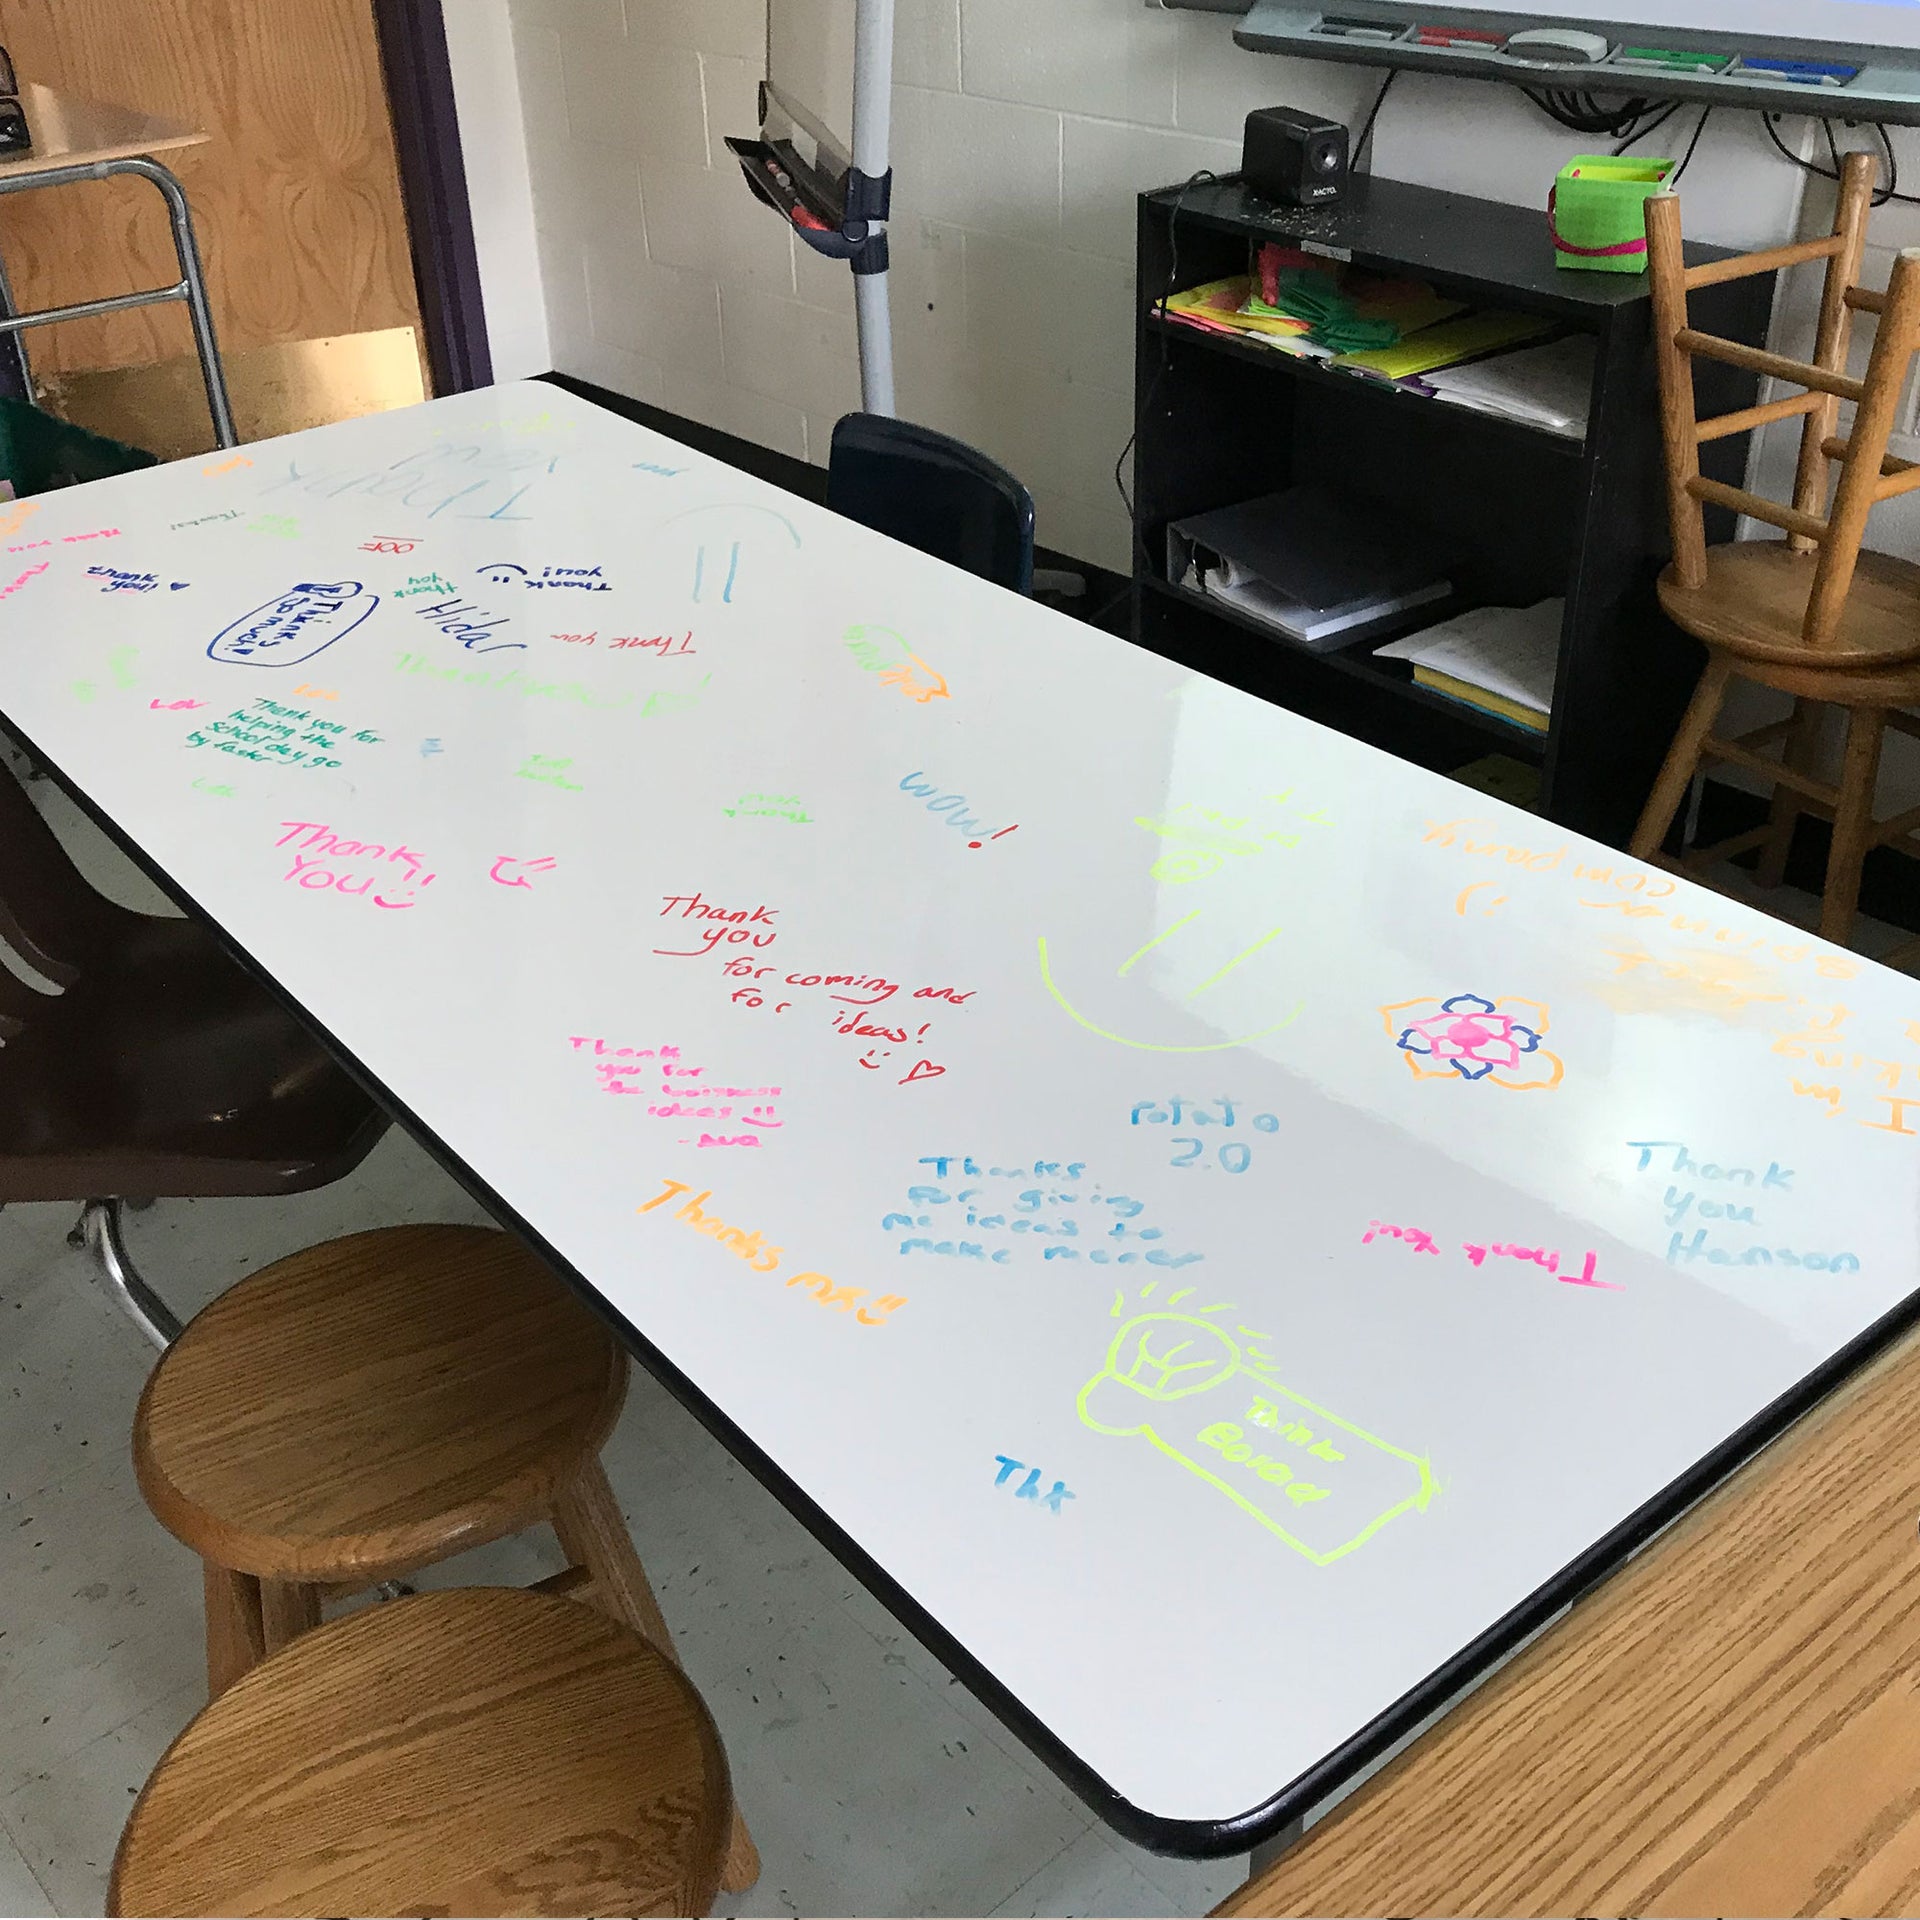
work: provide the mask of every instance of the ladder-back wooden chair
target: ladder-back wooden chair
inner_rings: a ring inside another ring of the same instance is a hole
[[[1920,807],[1875,820],[1874,792],[1886,726],[1920,736],[1920,720],[1899,710],[1920,700],[1920,566],[1863,548],[1873,507],[1920,488],[1920,465],[1887,456],[1920,331],[1920,249],[1899,255],[1886,294],[1857,285],[1878,172],[1871,155],[1847,158],[1831,236],[1688,270],[1683,257],[1680,200],[1670,193],[1648,200],[1647,219],[1675,560],[1660,581],[1660,601],[1673,621],[1708,647],[1708,663],[1630,843],[1636,857],[1699,872],[1712,862],[1761,848],[1760,882],[1781,883],[1797,818],[1804,812],[1833,822],[1820,933],[1840,945],[1852,935],[1865,854],[1881,844],[1920,854]],[[1822,260],[1828,269],[1811,363],[1695,332],[1689,324],[1688,294],[1702,287]],[[1773,784],[1769,823],[1668,864],[1660,851],[1697,770],[1714,761],[1742,767]],[[1700,472],[1700,445],[1795,417],[1805,421],[1791,506],[1706,478]],[[1697,417],[1691,364],[1702,356],[1802,389],[1797,394],[1706,421]],[[1731,739],[1713,732],[1728,689],[1737,677],[1793,696],[1792,716]],[[1780,528],[1786,538],[1707,546],[1704,513],[1712,504]],[[1846,747],[1837,787],[1817,773],[1823,707],[1848,711]],[[1855,314],[1879,315],[1878,334],[1863,378],[1848,374]],[[1850,432],[1840,433],[1842,401],[1855,407]]]

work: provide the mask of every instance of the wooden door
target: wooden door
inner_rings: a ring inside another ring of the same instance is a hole
[[[0,0],[0,34],[21,79],[181,121],[212,135],[205,145],[164,156],[189,193],[222,348],[232,371],[252,350],[411,328],[415,367],[419,365],[419,306],[371,0]],[[20,306],[37,308],[167,283],[178,277],[162,202],[147,184],[123,178],[0,198],[0,243]],[[157,307],[34,331],[28,339],[37,376],[171,361],[192,351],[183,307]]]

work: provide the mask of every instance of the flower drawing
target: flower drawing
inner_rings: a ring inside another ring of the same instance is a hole
[[[1544,1090],[1560,1084],[1565,1064],[1542,1045],[1549,1023],[1547,1008],[1539,1002],[1509,998],[1497,1001],[1473,994],[1459,994],[1443,1000],[1428,997],[1381,1008],[1386,1029],[1417,1079],[1457,1079],[1470,1082],[1487,1081],[1510,1090]]]

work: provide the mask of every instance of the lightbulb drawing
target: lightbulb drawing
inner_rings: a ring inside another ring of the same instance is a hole
[[[1279,1383],[1262,1345],[1268,1336],[1236,1323],[1232,1331],[1211,1316],[1235,1311],[1226,1302],[1172,1311],[1198,1290],[1182,1287],[1155,1308],[1127,1317],[1110,1344],[1104,1365],[1077,1396],[1080,1418],[1092,1431],[1118,1438],[1139,1438],[1216,1490],[1308,1561],[1325,1566],[1349,1554],[1402,1514],[1425,1510],[1438,1490],[1428,1461],[1365,1432]],[[1125,1314],[1124,1295],[1116,1293],[1111,1317]]]

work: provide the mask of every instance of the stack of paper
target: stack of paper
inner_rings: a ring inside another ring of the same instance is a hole
[[[1557,342],[1455,368],[1425,373],[1423,383],[1441,400],[1529,423],[1570,438],[1581,439],[1586,435],[1595,376],[1596,347],[1592,336],[1576,335]]]
[[[1465,302],[1442,294],[1425,282],[1397,279],[1334,262],[1274,243],[1260,246],[1255,259],[1258,286],[1244,310],[1252,315],[1291,316],[1307,323],[1317,343],[1340,352],[1383,348],[1467,311]]]
[[[1398,622],[1411,610],[1446,599],[1452,591],[1443,559],[1415,530],[1345,501],[1323,488],[1299,487],[1177,522],[1168,529],[1168,577],[1176,583],[1218,599],[1298,644],[1320,651],[1351,643]]]
[[[1335,365],[1394,381],[1427,376],[1487,352],[1544,336],[1558,325],[1551,317],[1494,310],[1472,314],[1405,335],[1397,346],[1341,355]],[[1425,383],[1437,389],[1440,382],[1431,378]]]
[[[1168,319],[1212,331],[1262,335],[1289,340],[1301,338],[1309,332],[1308,322],[1283,314],[1260,314],[1247,312],[1252,286],[1251,277],[1245,274],[1203,284],[1168,297],[1162,310]]]
[[[1553,599],[1525,609],[1480,608],[1376,651],[1375,657],[1410,662],[1416,682],[1458,701],[1541,734],[1548,730],[1565,609],[1564,599]]]

